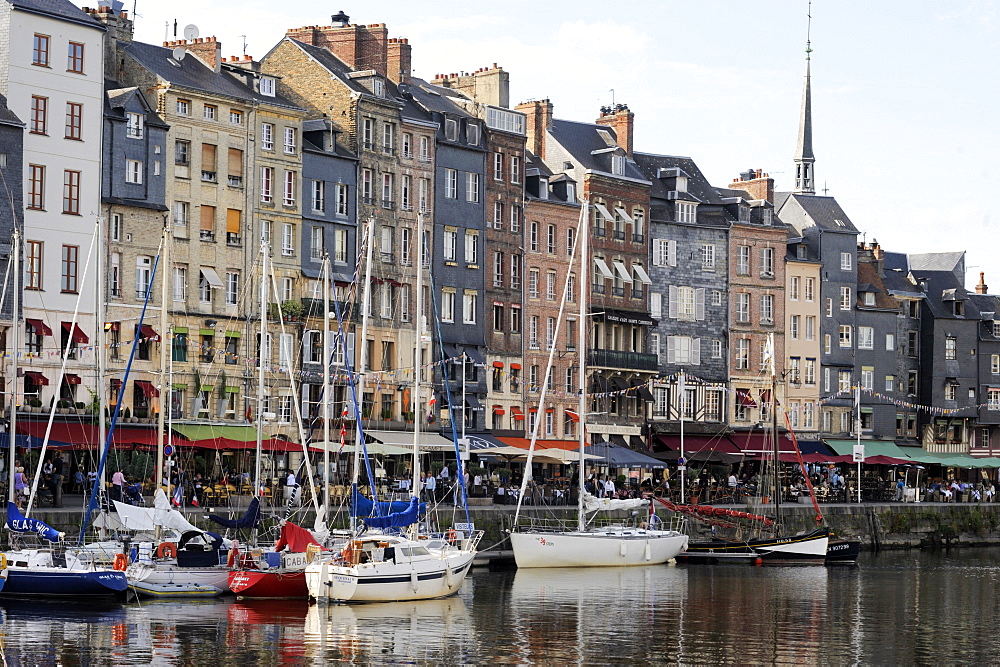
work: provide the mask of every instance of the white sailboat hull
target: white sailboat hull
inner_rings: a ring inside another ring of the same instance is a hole
[[[661,564],[675,557],[687,547],[688,537],[676,531],[662,531],[624,528],[586,531],[551,532],[514,532],[509,536],[518,568],[585,567],[616,567]]]
[[[311,563],[306,569],[306,581],[310,597],[320,601],[370,602],[423,600],[443,597],[456,593],[461,587],[476,552],[453,550],[425,558],[398,562],[387,561],[366,563],[350,566],[337,565],[328,559]]]

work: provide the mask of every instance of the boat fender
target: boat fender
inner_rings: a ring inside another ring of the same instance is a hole
[[[450,544],[454,544],[457,540],[457,533],[453,528],[449,528],[445,535],[446,539]]]
[[[177,554],[177,545],[172,542],[163,542],[157,547],[156,554],[157,558],[163,559],[164,558],[176,558]]]
[[[454,588],[454,573],[449,563],[445,569],[445,581],[448,588],[450,589]]]
[[[411,585],[413,593],[417,594],[418,588],[418,574],[415,569],[411,571]]]
[[[238,561],[239,557],[239,550],[236,548],[230,548],[227,559],[227,567],[232,569]]]
[[[0,553],[0,570],[3,570],[7,569],[8,563],[6,554]]]
[[[644,559],[647,561],[651,560],[651,548],[649,543],[647,542],[645,546],[644,553]]]
[[[623,540],[620,544],[620,553],[621,557],[625,557],[627,554],[627,543]]]
[[[125,572],[128,566],[128,557],[123,553],[117,553],[115,557],[113,564],[113,569],[115,570]]]

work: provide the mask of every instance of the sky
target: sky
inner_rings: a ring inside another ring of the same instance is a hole
[[[805,61],[808,0],[758,0],[754,2],[641,0],[614,5],[588,0],[543,3],[522,1],[453,3],[392,0],[334,3],[300,0],[292,5],[256,0],[133,0],[124,7],[134,14],[136,39],[157,44],[193,23],[202,37],[217,36],[226,57],[244,52],[260,59],[292,27],[330,24],[330,15],[343,9],[355,24],[387,23],[389,37],[407,37],[412,45],[414,75],[430,80],[435,74],[470,71],[496,63],[510,73],[511,103],[548,97],[558,118],[593,122],[603,104],[626,103],[635,114],[635,147],[639,151],[692,157],[714,185],[724,186],[748,168],[760,168],[774,177],[778,191],[791,189]],[[980,270],[1000,294],[1000,255],[990,250],[1000,218],[989,203],[1000,173],[996,160],[1000,146],[1000,125],[994,121],[1000,100],[993,67],[1000,28],[1000,6],[991,0],[881,0],[814,0],[811,10],[813,137],[817,186],[836,198],[868,242],[876,239],[885,250],[913,253],[966,250],[967,287],[977,283]]]

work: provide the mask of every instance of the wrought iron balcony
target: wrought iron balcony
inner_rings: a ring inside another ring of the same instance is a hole
[[[591,349],[588,354],[588,365],[598,367],[655,371],[658,367],[656,355],[636,352],[602,349]]]

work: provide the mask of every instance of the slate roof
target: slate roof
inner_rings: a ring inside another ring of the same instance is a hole
[[[874,307],[878,308],[899,310],[899,302],[890,296],[883,279],[878,270],[877,263],[870,261],[859,261],[857,265],[858,289],[859,297],[863,287],[867,287],[864,291],[870,291],[875,293],[875,302]],[[859,298],[858,307],[863,308],[867,306]]]
[[[609,147],[597,130],[605,130],[617,141],[617,137],[613,128],[601,125],[556,119],[553,119],[549,133],[551,137],[573,156],[582,168],[611,173],[612,169],[611,160],[612,151],[608,151]],[[647,180],[643,174],[632,160],[626,160],[625,168],[623,176],[636,179]],[[595,155],[595,151],[603,151]]]
[[[98,29],[104,31],[104,26],[88,14],[84,13],[79,7],[67,0],[7,0],[11,6],[21,10],[44,15],[59,19],[66,20]]]
[[[650,194],[650,220],[655,221],[664,221],[668,218],[671,205],[667,199],[667,194],[672,188],[666,184],[670,179],[656,177],[658,169],[680,168],[688,177],[687,190],[693,200],[700,202],[697,215],[699,225],[710,226],[728,226],[731,218],[723,207],[722,200],[715,188],[711,185],[692,158],[688,157],[650,154],[637,152],[633,155],[635,163],[645,179],[651,181]]]
[[[305,52],[331,73],[336,74],[341,81],[350,88],[359,93],[371,94],[370,90],[347,76],[352,71],[350,67],[325,48],[307,44],[298,40],[286,37],[285,39]]]
[[[833,196],[808,195],[783,192],[775,194],[775,211],[786,224],[790,224],[800,231],[805,228],[815,226],[827,231],[853,233],[857,234],[858,230]],[[794,203],[805,215],[797,215],[790,207]],[[805,216],[811,224],[806,224]],[[839,219],[844,225],[837,224]]]
[[[909,254],[909,269],[916,271],[945,271],[955,273],[960,270],[964,277],[964,265],[965,255],[964,251],[952,252],[913,254]]]
[[[883,283],[888,291],[892,294],[902,296],[916,297],[923,298],[924,296],[919,286],[912,283],[909,278],[909,272],[905,268],[901,269],[892,269],[888,268],[888,262],[884,263]],[[890,253],[885,253],[886,258]],[[895,255],[899,255],[899,253],[891,253]]]
[[[9,109],[7,105],[7,100],[5,96],[0,95],[0,124],[22,127],[25,127],[25,123],[19,119],[14,112]]]
[[[886,271],[895,270],[901,271],[905,273],[909,273],[909,261],[907,255],[904,253],[892,252],[885,251],[883,257],[884,267]]]
[[[226,73],[217,73],[196,57],[189,54],[179,63],[171,57],[171,49],[139,42],[133,42],[124,49],[135,61],[160,78],[180,87],[229,97],[240,100],[254,100],[267,104],[297,109],[296,105],[279,95],[267,96],[259,94]]]
[[[124,109],[132,99],[138,98],[147,115],[145,121],[146,125],[169,129],[169,125],[154,111],[139,92],[138,87],[127,87],[115,89],[106,89],[107,114],[119,118],[124,118],[125,114]]]
[[[461,105],[455,102],[453,98],[467,99],[453,90],[433,85],[421,79],[413,77],[409,89],[415,101],[419,103],[420,107],[426,111],[471,118],[475,117],[466,111]]]
[[[944,294],[951,290],[955,290],[956,296],[963,300],[968,294],[956,276],[951,271],[936,271],[914,270],[912,274],[920,280],[926,280],[926,301],[932,313],[935,318],[952,319],[978,319],[980,315],[973,302],[965,299],[964,315],[960,318],[956,318],[953,311],[952,300],[944,301]]]

